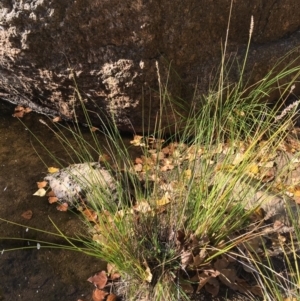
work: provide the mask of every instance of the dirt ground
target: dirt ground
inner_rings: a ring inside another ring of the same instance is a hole
[[[32,240],[48,240],[64,243],[63,240],[31,230],[27,231],[26,227],[31,227],[56,232],[49,219],[49,216],[59,228],[67,234],[74,235],[80,227],[79,219],[71,212],[58,212],[55,206],[49,204],[46,198],[37,197],[32,195],[37,189],[36,182],[41,180],[45,175],[46,167],[35,151],[34,146],[48,167],[55,164],[20,121],[12,116],[14,107],[6,103],[0,101],[0,218],[25,225],[25,228],[0,221],[0,300],[13,301],[45,300],[50,301],[54,300],[75,301],[79,299],[90,300],[93,286],[86,280],[97,271],[103,269],[104,263],[98,259],[93,258],[77,252],[73,252],[61,249],[44,249],[41,243],[42,249],[24,249],[30,245],[37,246]],[[46,146],[61,159],[66,158],[63,150],[57,146],[57,142],[52,139],[53,136],[49,130],[38,121],[40,118],[47,120],[45,116],[29,113],[22,120]],[[34,213],[31,219],[27,220],[21,216],[26,210],[30,210]],[[22,250],[7,252],[12,248],[20,248]]]

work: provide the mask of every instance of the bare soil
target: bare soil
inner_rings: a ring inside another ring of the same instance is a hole
[[[80,222],[77,216],[70,212],[58,212],[55,206],[51,206],[46,199],[32,196],[37,189],[36,182],[41,180],[45,175],[46,167],[38,156],[34,149],[41,154],[46,165],[51,166],[55,164],[20,121],[12,116],[15,107],[0,101],[0,213],[0,217],[26,226],[22,227],[0,221],[0,300],[11,301],[20,300],[75,301],[79,299],[90,300],[93,287],[87,280],[92,274],[104,268],[104,263],[100,260],[77,252],[73,252],[62,249],[44,249],[41,243],[42,249],[24,249],[30,245],[37,245],[31,240],[43,240],[64,243],[63,239],[58,238],[31,230],[27,231],[26,227],[31,227],[56,232],[48,217],[50,217],[59,228],[68,235],[74,235],[80,228]],[[63,149],[57,146],[57,141],[53,140],[49,130],[38,121],[40,118],[47,120],[45,116],[31,113],[23,117],[22,122],[33,131],[42,142],[61,159],[67,159]],[[20,215],[29,209],[34,213],[30,220],[25,219]],[[5,251],[12,248],[21,248],[17,251]]]

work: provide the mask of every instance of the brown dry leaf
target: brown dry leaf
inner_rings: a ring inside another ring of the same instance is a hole
[[[110,156],[106,154],[102,154],[101,156],[100,154],[98,161],[101,162],[107,162],[111,160],[111,157]]]
[[[26,109],[22,106],[19,106],[15,107],[14,111],[16,112],[20,111],[24,111]]]
[[[197,282],[199,281],[198,286],[196,292],[198,293],[206,284],[211,277],[212,276],[208,276],[205,272],[200,273],[197,277],[197,279],[198,277]]]
[[[108,279],[105,271],[102,271],[95,274],[91,277],[86,280],[88,281],[95,285],[98,289],[102,289],[106,286]]]
[[[234,269],[224,269],[219,271],[220,273],[219,278],[221,282],[230,288],[234,290],[238,289],[237,288],[237,284],[236,286],[235,282],[237,278],[236,274],[236,270]]]
[[[134,170],[137,172],[141,172],[143,169],[143,165],[139,163],[140,164],[135,164],[134,166]]]
[[[138,158],[135,159],[135,163],[138,164],[143,164],[143,160],[142,159],[138,157]]]
[[[59,205],[55,208],[59,211],[60,211],[64,212],[68,210],[68,204],[67,203],[63,203]]]
[[[93,292],[93,293],[92,297],[93,301],[103,301],[108,293],[102,290],[96,289]]]
[[[109,263],[107,263],[107,272],[109,275],[115,272],[116,271],[116,267],[115,264]]]
[[[37,187],[39,188],[43,188],[47,186],[48,184],[48,182],[47,181],[43,181],[41,182],[37,182]]]
[[[34,213],[30,210],[26,210],[28,211],[23,212],[21,216],[25,219],[30,220],[32,218],[33,214]]]
[[[229,263],[229,262],[225,256],[223,256],[218,258],[217,258],[213,265],[215,269],[219,271],[228,267]]]
[[[165,155],[169,155],[170,154],[170,150],[168,146],[161,149],[161,150]]]
[[[180,256],[181,260],[181,265],[182,269],[184,269],[190,264],[193,262],[193,256],[191,251],[189,250],[185,251],[182,251]]]
[[[59,199],[55,196],[50,197],[48,198],[48,202],[51,204],[56,203],[58,200]]]
[[[133,144],[135,146],[146,146],[144,145],[146,144],[141,142],[143,138],[143,136],[137,135],[135,135],[133,140],[129,142],[131,143],[129,144]]]
[[[193,265],[196,267],[200,266],[203,262],[205,259],[207,254],[206,253],[205,249],[202,249],[200,252],[200,254],[199,254],[194,257],[194,260]],[[201,252],[204,250],[205,253],[202,253],[201,255]]]
[[[16,112],[12,115],[13,117],[22,118],[24,115],[25,114],[24,111],[20,111]]]
[[[32,112],[32,109],[28,107],[24,109],[24,111],[26,114]]]
[[[186,281],[182,280],[180,282],[180,287],[185,293],[192,294],[194,291],[194,289],[192,285],[190,285],[192,284]]]
[[[32,111],[32,109],[28,107],[26,108],[25,108],[21,106],[17,106],[14,111],[15,113],[11,116],[21,118],[25,115],[23,114],[26,114]]]
[[[93,132],[95,132],[99,130],[99,128],[93,126],[89,128],[91,129],[90,130]]]
[[[116,266],[113,264],[108,263],[107,266],[107,271],[109,275],[109,277],[111,280],[115,280],[120,278],[121,276],[117,271]]]
[[[110,293],[107,298],[106,301],[116,301],[117,300],[117,296],[114,294]]]
[[[209,293],[214,297],[218,295],[220,286],[219,281],[215,278],[211,277],[211,279],[210,277],[205,285],[205,290]]]
[[[60,122],[61,121],[61,117],[59,116],[58,116],[54,118],[53,117],[52,122],[57,123],[55,122]]]
[[[86,209],[82,211],[82,214],[86,217],[88,221],[95,222],[96,222],[98,217],[97,212],[94,211],[90,209],[86,208]]]
[[[49,197],[55,197],[55,195],[54,191],[50,190],[52,191],[49,191],[46,195]]]
[[[49,167],[48,170],[49,173],[55,173],[59,171],[59,168],[51,167]]]
[[[110,279],[113,281],[121,278],[121,275],[117,272],[115,272],[110,275]]]
[[[275,172],[272,170],[270,170],[268,171],[263,174],[262,173],[261,180],[264,183],[268,183],[274,180],[275,178]]]

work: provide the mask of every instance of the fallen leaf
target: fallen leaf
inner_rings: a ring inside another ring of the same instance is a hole
[[[11,116],[21,118],[25,115],[24,114],[28,113],[32,111],[31,107],[30,109],[29,107],[25,108],[21,106],[17,106],[14,111],[15,113]]]
[[[57,202],[58,200],[58,198],[56,196],[52,196],[48,198],[48,202],[51,204]]]
[[[210,277],[205,285],[205,290],[209,293],[214,297],[218,295],[220,286],[219,281],[215,278],[211,277],[211,279]]]
[[[251,164],[248,168],[248,172],[255,175],[259,173],[259,169],[258,165],[254,164]]]
[[[136,164],[143,164],[143,160],[140,158],[136,158],[135,161]]]
[[[110,275],[110,279],[113,280],[113,281],[118,279],[122,277],[121,276],[118,272],[116,272]]]
[[[162,206],[166,205],[170,203],[170,198],[168,196],[164,195],[161,199],[156,201],[156,205],[158,206]]]
[[[117,296],[116,295],[111,293],[112,294],[109,294],[106,300],[107,301],[116,301],[117,300]]]
[[[300,197],[300,187],[297,187],[294,191],[293,193],[295,197]]]
[[[37,190],[33,195],[42,197],[46,195],[46,190],[43,188],[41,188]]]
[[[93,292],[93,293],[92,297],[93,301],[103,301],[108,293],[102,290],[96,289]]]
[[[68,210],[68,204],[67,203],[63,203],[59,205],[55,208],[59,211],[60,211],[64,212]]]
[[[116,266],[114,264],[108,263],[107,266],[107,271],[109,275],[109,277],[111,280],[115,280],[120,278],[121,276],[117,271]]]
[[[61,121],[61,117],[59,116],[58,116],[54,118],[53,117],[52,122],[57,123],[55,122],[60,122]]]
[[[51,167],[49,167],[48,170],[49,173],[55,173],[59,171],[59,168]]]
[[[16,112],[20,111],[24,111],[25,108],[22,106],[19,106],[15,107],[14,111]]]
[[[145,213],[150,212],[152,211],[150,206],[148,202],[146,201],[139,201],[141,202],[137,202],[134,206],[133,209],[138,212]]]
[[[300,197],[294,196],[293,198],[296,203],[299,204],[300,204]]]
[[[193,258],[193,256],[191,251],[189,250],[185,250],[187,251],[182,251],[180,256],[181,260],[181,265],[182,269],[185,269],[191,262],[192,264]]]
[[[24,109],[24,111],[26,114],[31,112],[32,110],[32,109],[28,107]]]
[[[184,171],[184,179],[186,180],[190,180],[192,173],[191,169],[188,169]]]
[[[55,191],[50,190],[52,191],[49,191],[46,195],[49,197],[55,197],[56,196],[54,192]]]
[[[99,128],[92,126],[91,128],[90,126],[90,130],[93,132],[97,132],[95,131],[99,130]]]
[[[103,155],[100,155],[98,160],[100,161],[98,162],[106,162],[110,160],[111,160],[110,156],[106,154],[101,154]]]
[[[146,282],[151,283],[153,276],[149,267],[147,267],[145,273],[145,281],[148,281]]]
[[[26,219],[29,220],[32,218],[33,212],[30,210],[26,210],[28,211],[23,212],[21,216]]]
[[[135,164],[134,166],[134,170],[137,172],[139,172],[143,170],[143,165],[141,164]]]
[[[99,289],[103,289],[106,286],[107,282],[108,279],[105,271],[102,271],[95,274],[91,277],[86,280],[90,282],[94,285]]]
[[[241,153],[237,153],[235,156],[235,157],[232,163],[233,165],[237,165],[244,160],[245,154]]]
[[[269,161],[267,162],[259,162],[258,165],[259,166],[266,168],[272,168],[274,166],[275,162],[273,161]]]
[[[37,182],[37,187],[39,188],[43,188],[47,186],[48,184],[48,182],[47,181],[43,181],[41,182]]]
[[[97,212],[94,211],[90,209],[86,209],[82,211],[82,214],[86,217],[88,221],[95,222],[96,222],[96,221],[98,217]]]
[[[141,142],[143,138],[143,136],[137,135],[135,135],[133,140],[129,142],[131,143],[129,144],[133,144],[135,146],[146,146],[144,145],[146,144]]]
[[[21,111],[17,112],[12,115],[13,117],[22,118],[24,115],[25,114],[24,111]]]

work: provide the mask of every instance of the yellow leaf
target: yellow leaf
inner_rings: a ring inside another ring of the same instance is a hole
[[[49,167],[48,170],[49,173],[55,173],[59,171],[59,168],[51,167]]]
[[[43,188],[41,188],[37,190],[33,195],[39,196],[42,197],[46,195],[46,190]]]
[[[164,196],[159,200],[156,201],[156,205],[158,206],[162,206],[166,205],[170,203],[170,201],[169,197],[165,195],[166,196]]]
[[[184,179],[189,180],[191,178],[192,172],[190,169],[188,169],[184,171]]]
[[[299,197],[300,197],[300,190],[298,189],[294,191],[294,196]]]
[[[151,283],[153,276],[149,267],[146,268],[145,276],[145,280],[150,283]]]
[[[258,174],[259,173],[259,169],[258,165],[254,164],[252,164],[248,167],[248,171],[253,174]]]

